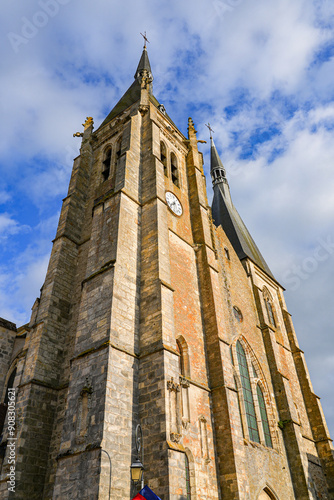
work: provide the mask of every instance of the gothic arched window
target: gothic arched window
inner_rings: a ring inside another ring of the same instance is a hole
[[[189,461],[186,453],[185,455],[185,463],[186,481],[186,496],[187,500],[191,500],[191,493],[190,480],[190,476]]]
[[[188,351],[188,347],[186,342],[183,336],[179,336],[176,341],[177,345],[177,351],[179,354],[179,368],[181,392],[182,414],[182,424],[186,429],[190,421],[190,413],[189,392],[189,388],[190,384],[186,377],[190,377],[189,355]]]
[[[172,181],[178,188],[179,186],[179,175],[177,161],[176,155],[172,152],[170,157],[171,161],[171,173]]]
[[[234,381],[235,389],[237,393],[238,405],[239,415],[241,424],[242,434],[244,438],[245,436],[244,427],[243,422],[241,409],[240,396],[239,398],[238,382],[236,376],[234,376]]]
[[[104,154],[103,167],[102,174],[104,181],[108,179],[110,174],[111,164],[112,149],[113,148],[109,147],[104,151]]]
[[[184,376],[184,358],[182,348],[179,340],[177,340],[177,350],[179,354],[179,371],[181,376]]]
[[[121,155],[121,149],[122,141],[122,137],[120,137],[117,142],[116,145],[115,163],[115,167],[117,167],[117,164],[119,159]]]
[[[165,145],[161,140],[160,145],[160,159],[163,164],[164,170],[164,174],[167,178],[168,175],[167,160],[167,156],[166,147]]]
[[[185,468],[186,488],[185,495],[182,496],[185,500],[189,500],[197,498],[196,491],[196,480],[195,463],[193,455],[187,447],[185,450]]]
[[[244,432],[248,430],[249,440],[257,442],[271,448],[273,447],[267,410],[266,402],[264,394],[264,384],[261,377],[258,363],[254,355],[249,348],[249,355],[245,353],[246,346],[244,347],[239,339],[235,345],[238,363],[240,378],[235,375],[235,382],[236,388],[239,394],[239,389],[238,385],[242,387],[242,391],[243,399],[239,400],[240,409],[243,408],[243,414],[240,410]]]
[[[181,375],[186,377],[190,377],[190,365],[189,352],[188,345],[186,341],[182,335],[178,336],[178,337],[176,341],[177,345],[177,349],[180,355],[179,363],[180,365],[180,373]]]
[[[238,359],[239,368],[242,388],[243,390],[245,409],[250,440],[260,443],[260,439],[259,434],[256,416],[253,396],[247,360],[244,350],[239,340],[237,341],[236,348]]]
[[[272,298],[269,292],[265,287],[263,290],[263,296],[267,314],[269,323],[274,327],[276,327],[276,323],[275,318],[273,305],[272,300]]]
[[[9,401],[8,394],[8,389],[12,389],[14,387],[14,383],[17,369],[15,368],[12,372],[8,380],[4,401],[4,402],[0,404],[0,436],[1,436],[6,417],[8,405],[8,399]]]
[[[257,386],[257,396],[260,410],[262,426],[265,439],[265,445],[272,448],[272,441],[270,432],[268,419],[266,407],[264,398],[262,390],[259,384]]]

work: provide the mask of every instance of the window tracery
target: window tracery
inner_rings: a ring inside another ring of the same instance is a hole
[[[259,371],[259,365],[254,355],[253,360],[249,359],[250,354],[246,354],[243,341],[237,340],[235,347],[237,357],[238,367],[236,367],[240,377],[240,382],[238,385],[237,376],[234,377],[235,385],[238,392],[239,406],[241,421],[244,433],[248,431],[248,435],[250,440],[267,446],[273,448],[272,432],[268,416],[268,403],[264,394],[265,390],[261,378]]]
[[[255,410],[254,400],[247,361],[244,349],[238,340],[236,346],[242,388],[243,390],[244,402],[250,440],[255,442],[260,443],[260,440],[257,422]]]

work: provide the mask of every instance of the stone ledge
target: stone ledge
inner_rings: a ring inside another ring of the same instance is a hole
[[[99,270],[93,273],[82,281],[81,286],[83,289],[84,284],[91,280],[97,276],[111,269],[115,266],[116,260],[111,260],[103,265]]]
[[[93,444],[89,444],[82,450],[76,450],[68,449],[65,451],[58,454],[56,458],[57,461],[63,459],[68,458],[85,453],[99,449],[102,450],[101,444],[99,443],[91,443]]]
[[[173,450],[176,451],[180,452],[185,453],[185,449],[183,445],[179,443],[174,442],[167,440],[167,444],[168,448]]]
[[[230,343],[224,339],[219,336],[219,341],[223,342],[224,344],[230,347],[231,345],[231,343]]]
[[[52,243],[54,243],[58,240],[62,238],[65,238],[72,242],[74,244],[78,246],[80,245],[80,242],[72,238],[72,237],[65,233],[64,233],[57,235],[52,241]]]
[[[110,347],[130,356],[136,359],[138,359],[139,355],[124,348],[116,345],[111,342],[108,340],[104,340],[102,343],[96,346],[90,348],[84,351],[72,358],[71,357],[70,363],[71,363],[76,360],[89,355],[97,352],[100,350]]]
[[[17,330],[16,324],[13,323],[5,319],[0,317],[0,327],[2,327],[12,331],[16,332]]]
[[[167,288],[173,292],[176,290],[172,287],[172,286],[161,279],[159,279],[161,285],[162,285]]]
[[[31,380],[22,384],[18,385],[19,390],[20,389],[28,385],[37,385],[45,388],[50,389],[53,391],[57,391],[65,389],[69,384],[67,383],[63,384],[60,386],[53,385],[42,381],[37,379],[31,379]]]

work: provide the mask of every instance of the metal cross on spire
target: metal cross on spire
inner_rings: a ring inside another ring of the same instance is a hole
[[[210,133],[210,140],[212,137],[212,133],[214,133],[214,131],[211,126],[209,122],[207,122],[209,123],[204,125],[209,129]]]
[[[142,48],[146,49],[146,44],[147,42],[150,43],[146,35],[146,30],[144,34],[140,33],[141,35],[142,37],[143,35],[144,41],[144,47]]]

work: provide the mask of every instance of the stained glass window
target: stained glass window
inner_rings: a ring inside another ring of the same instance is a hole
[[[257,385],[257,394],[259,405],[260,411],[263,430],[264,433],[266,446],[271,447],[272,447],[272,442],[270,432],[269,425],[266,408],[263,393],[259,385]]]
[[[234,315],[237,320],[237,321],[241,323],[243,320],[243,316],[240,310],[236,305],[235,307],[234,305],[233,310]]]
[[[260,443],[260,441],[256,417],[255,411],[254,402],[251,386],[249,371],[246,356],[244,350],[239,340],[236,345],[241,381],[241,386],[242,384],[244,398],[245,408],[250,440],[255,442]]]

